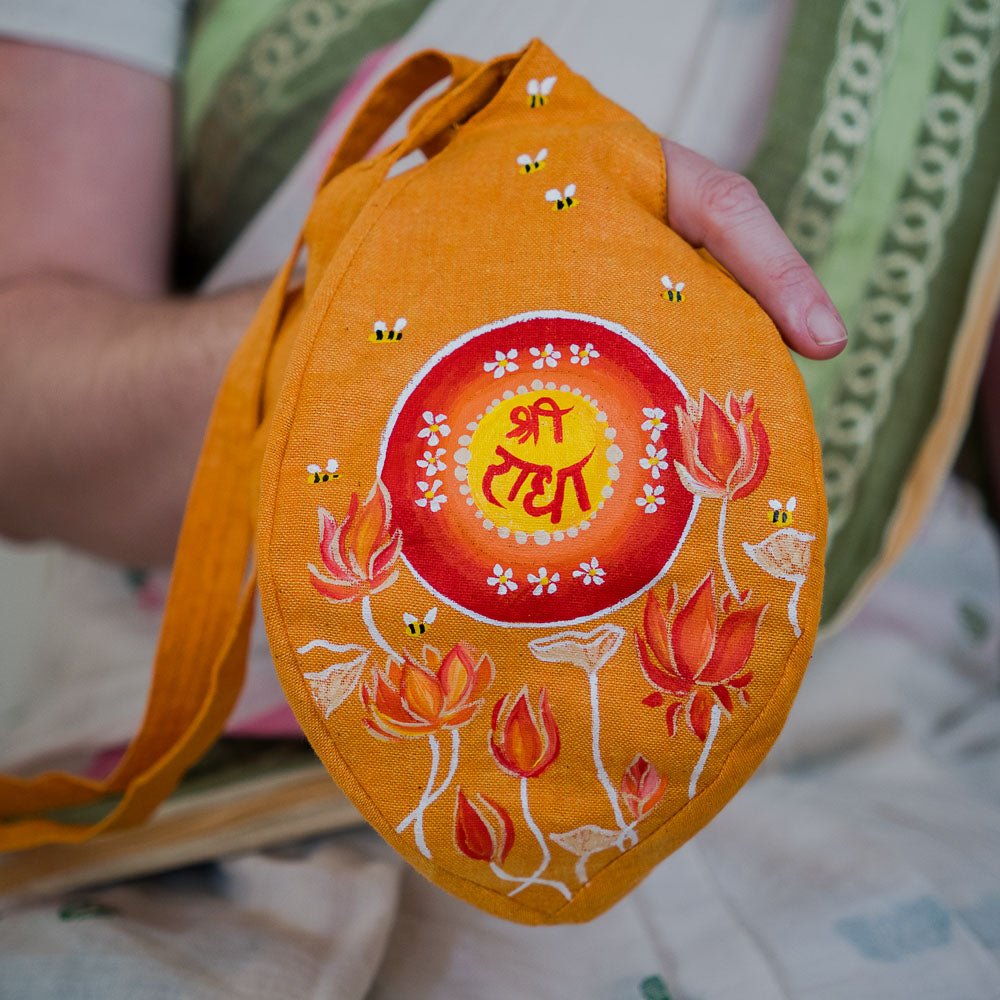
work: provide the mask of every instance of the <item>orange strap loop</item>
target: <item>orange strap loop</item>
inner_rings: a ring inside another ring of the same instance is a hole
[[[324,174],[321,184],[325,183],[363,158],[416,99],[430,88],[448,76],[452,78],[451,89],[459,85],[478,68],[479,64],[462,56],[452,55],[433,50],[426,50],[412,56],[386,77],[366,101],[348,127]],[[414,123],[419,117],[419,110],[414,117]]]

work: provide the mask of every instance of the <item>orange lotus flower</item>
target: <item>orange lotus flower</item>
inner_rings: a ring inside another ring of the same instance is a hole
[[[680,606],[676,583],[671,589],[668,607],[664,610],[653,591],[647,596],[643,630],[636,633],[640,663],[647,678],[657,690],[643,700],[645,704],[656,708],[664,703],[664,696],[679,699],[668,705],[666,716],[669,733],[673,735],[678,711],[684,704],[690,729],[702,741],[706,741],[712,707],[717,703],[729,714],[733,708],[732,694],[736,692],[744,704],[748,702],[746,687],[753,678],[746,666],[754,647],[757,631],[767,605],[748,607],[735,601],[729,593],[724,594],[717,612],[713,575],[710,571],[684,604]]]
[[[339,524],[334,516],[324,508],[319,509],[319,534],[320,554],[325,573],[309,563],[312,585],[321,594],[333,603],[344,603],[379,592],[394,583],[398,576],[398,569],[394,568],[401,552],[402,538],[400,529],[392,530],[391,501],[384,485],[377,480],[367,499],[361,504],[356,493],[352,493],[347,513]]]
[[[621,785],[621,796],[623,801],[634,819],[639,820],[648,815],[661,799],[666,789],[666,784],[656,768],[639,753],[625,771]]]
[[[515,834],[513,822],[508,812],[496,802],[484,795],[476,794],[478,804],[469,799],[460,787],[457,792],[455,818],[455,841],[459,850],[471,859],[503,864],[513,845]]]
[[[769,440],[760,418],[752,391],[740,397],[729,391],[723,409],[714,398],[703,390],[698,402],[689,399],[686,408],[676,407],[683,458],[674,463],[682,483],[693,494],[713,498],[738,499],[749,494],[759,483],[767,470],[770,452]]]
[[[499,766],[512,776],[526,778],[538,776],[557,758],[560,747],[560,734],[550,707],[546,688],[540,691],[538,717],[528,702],[528,690],[526,685],[515,697],[509,693],[496,702],[493,710],[490,749]]]
[[[422,652],[422,663],[408,651],[403,663],[391,659],[384,671],[374,671],[372,685],[362,684],[361,700],[370,716],[363,721],[374,736],[389,740],[423,737],[445,729],[456,729],[471,721],[482,705],[482,696],[493,680],[494,666],[488,655],[478,655],[462,643],[456,645],[443,657],[437,649],[426,645]]]

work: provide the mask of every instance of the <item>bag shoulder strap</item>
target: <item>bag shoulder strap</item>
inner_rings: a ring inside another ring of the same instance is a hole
[[[273,336],[280,322],[285,292],[295,259],[293,255],[273,282],[249,330],[233,356],[216,399],[185,512],[145,714],[137,734],[111,776],[100,781],[62,772],[47,772],[30,779],[0,776],[0,819],[21,818],[0,824],[0,850],[16,850],[46,842],[83,841],[99,832],[135,824],[146,818],[218,736],[241,688],[253,605],[253,582],[246,579],[247,559],[253,528],[247,497],[250,476],[248,443],[260,421],[259,391]],[[102,820],[90,825],[63,823],[37,814],[114,796],[121,797]]]
[[[364,157],[417,98],[445,78],[451,77],[450,91],[459,85],[476,71],[480,64],[464,57],[426,49],[410,57],[385,78],[360,109],[348,127],[322,178],[321,185]]]
[[[250,558],[253,527],[254,438],[263,423],[262,389],[273,344],[282,323],[289,283],[302,245],[302,237],[271,286],[248,331],[231,360],[217,396],[185,512],[146,709],[140,728],[113,774],[101,781],[62,772],[48,772],[29,779],[0,774],[0,851],[16,851],[48,843],[82,842],[100,833],[135,825],[148,817],[218,737],[242,687],[253,610],[254,574]],[[408,106],[430,86],[451,74],[450,94],[480,68],[471,60],[428,50],[411,57],[381,83],[352,122],[324,177],[324,183],[363,157]],[[101,820],[88,824],[62,821],[46,814],[64,808],[89,804],[117,797]],[[380,184],[385,172],[374,171],[367,190],[355,191],[355,211]],[[404,142],[384,166],[403,152]]]

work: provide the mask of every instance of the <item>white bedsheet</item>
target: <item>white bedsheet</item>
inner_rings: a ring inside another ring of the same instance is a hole
[[[100,890],[7,913],[0,920],[0,998],[200,998],[427,1000],[788,1000],[996,1000],[1000,995],[1000,561],[996,537],[973,496],[952,483],[922,535],[845,630],[821,642],[783,734],[764,766],[709,827],[659,866],[636,892],[591,924],[539,929],[504,923],[453,899],[407,869],[374,834],[349,834]]]

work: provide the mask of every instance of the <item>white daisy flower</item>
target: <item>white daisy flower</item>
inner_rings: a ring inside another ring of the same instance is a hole
[[[659,506],[662,506],[665,502],[663,485],[658,485],[654,487],[652,484],[645,484],[643,488],[643,495],[635,499],[636,504],[642,508],[644,513],[651,514],[656,512]]]
[[[530,354],[537,359],[532,364],[533,369],[541,369],[546,366],[553,368],[557,366],[557,362],[562,356],[560,351],[554,349],[553,344],[547,343],[544,348],[530,347]]]
[[[544,593],[550,594],[555,593],[557,589],[557,585],[560,580],[560,574],[556,572],[550,575],[545,567],[540,567],[536,574],[528,573],[527,578],[530,583],[535,585],[532,594],[538,596]]]
[[[439,492],[442,486],[442,480],[436,479],[429,485],[425,480],[415,483],[420,494],[415,500],[416,506],[427,507],[436,514],[447,500],[447,496]]]
[[[595,556],[588,562],[584,561],[579,564],[579,568],[573,571],[573,577],[582,579],[583,585],[603,585],[605,574],[605,570],[600,567],[597,557]]]
[[[495,355],[495,360],[490,362],[485,362],[483,366],[485,372],[492,372],[495,379],[502,377],[505,373],[517,371],[519,367],[515,362],[519,352],[515,349],[510,349],[505,353],[500,350],[496,350]]]
[[[593,343],[588,343],[582,348],[575,344],[570,345],[571,354],[570,363],[585,366],[589,364],[592,359],[600,358],[600,354],[594,347]]]
[[[518,590],[518,584],[513,578],[513,570],[509,567],[504,569],[500,563],[496,563],[493,568],[493,575],[487,578],[487,583],[492,587],[496,587],[499,596],[505,596],[508,592],[512,592]]]
[[[446,437],[452,432],[447,423],[447,416],[442,413],[436,415],[430,410],[423,412],[422,417],[427,425],[418,432],[418,438],[426,438],[428,445],[435,446],[439,444],[441,438]]]
[[[648,419],[642,423],[641,429],[650,433],[651,440],[654,442],[658,441],[662,432],[666,430],[668,425],[665,419],[665,413],[663,409],[656,407],[643,408],[643,413]]]
[[[654,479],[659,479],[661,470],[668,469],[667,452],[667,447],[657,449],[654,444],[646,444],[646,457],[640,458],[639,463],[641,467],[648,470]]]
[[[439,472],[444,471],[447,467],[446,463],[441,459],[446,453],[445,448],[438,448],[434,453],[429,450],[425,450],[422,458],[417,460],[416,465],[424,470],[428,476],[432,476]]]

